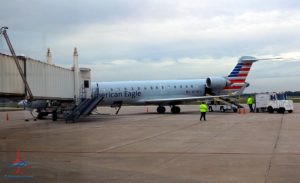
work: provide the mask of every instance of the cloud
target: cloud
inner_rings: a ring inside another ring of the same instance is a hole
[[[300,14],[296,12],[286,12],[272,11],[270,12],[247,12],[234,16],[230,15],[217,16],[209,18],[205,17],[184,17],[173,19],[168,19],[161,21],[156,21],[145,19],[144,21],[130,20],[121,21],[110,24],[87,24],[77,28],[71,33],[59,36],[51,42],[55,47],[70,47],[73,45],[80,45],[80,50],[88,55],[90,60],[95,59],[108,58],[115,59],[124,58],[135,59],[154,58],[171,57],[175,58],[188,57],[211,56],[216,57],[231,56],[235,56],[248,53],[253,54],[271,54],[297,50],[300,46],[299,40],[295,39],[299,34],[297,31],[300,27]]]
[[[93,80],[104,81],[124,80],[177,79],[205,77],[209,75],[227,75],[235,64],[239,56],[246,55],[252,55],[260,58],[281,56],[291,58],[281,62],[277,61],[261,62],[256,63],[249,76],[249,80],[255,81],[261,78],[272,78],[287,77],[294,81],[299,79],[299,63],[297,59],[300,55],[300,10],[300,2],[296,0],[267,0],[263,1],[255,0],[238,1],[234,0],[220,0],[216,1],[204,0],[163,0],[103,0],[99,1],[63,0],[42,1],[36,0],[4,0],[0,9],[0,24],[10,27],[9,33],[17,52],[39,59],[45,60],[46,48],[50,47],[53,53],[53,61],[58,65],[71,65],[73,48],[78,47],[81,65],[93,68]],[[273,84],[271,81],[257,87],[262,89]],[[0,46],[0,52],[7,52],[7,48]],[[295,88],[294,84],[290,83],[289,88]]]

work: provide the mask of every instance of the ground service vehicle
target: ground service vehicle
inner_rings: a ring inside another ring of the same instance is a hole
[[[208,103],[208,106],[209,112],[219,111],[224,112],[231,111],[236,112],[238,111],[238,107],[233,104],[231,104],[226,102],[226,104],[219,101],[212,100],[212,101]]]
[[[273,92],[269,93],[260,93],[255,95],[255,106],[256,112],[262,112],[266,111],[270,113],[274,113],[274,111],[277,111],[279,113],[285,113],[285,111],[289,111],[287,112],[291,113],[293,112],[293,101],[291,100],[287,100],[287,95],[284,93],[280,93]]]

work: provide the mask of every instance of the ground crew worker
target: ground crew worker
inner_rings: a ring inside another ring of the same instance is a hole
[[[204,121],[206,121],[206,116],[207,108],[208,108],[205,102],[203,102],[200,104],[200,108],[199,106],[201,115],[200,118],[200,120],[201,122],[203,117]]]
[[[254,100],[252,96],[249,96],[247,99],[247,103],[249,107],[250,111],[250,112],[254,112],[253,107]]]

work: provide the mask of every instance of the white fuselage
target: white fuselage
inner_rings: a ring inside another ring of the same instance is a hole
[[[184,97],[203,96],[205,92],[206,79],[195,79],[193,80],[167,80],[145,81],[135,81],[113,82],[99,82],[93,83],[92,87],[94,93],[97,89],[97,85],[98,83],[99,92],[104,98],[100,105],[111,105],[115,103],[121,102],[124,104],[142,105],[147,104],[144,100],[154,99],[177,98]],[[157,102],[157,104],[162,104],[162,102]]]

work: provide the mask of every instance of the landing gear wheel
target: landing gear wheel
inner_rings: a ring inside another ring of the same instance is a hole
[[[294,111],[292,110],[288,110],[288,113],[292,113]]]
[[[166,109],[164,106],[160,106],[157,108],[157,112],[160,114],[161,114],[165,113]]]
[[[174,107],[171,107],[171,111],[173,114],[177,114],[180,113],[180,107],[176,106],[172,106]]]
[[[37,118],[38,119],[43,119],[43,115],[40,113],[38,113]]]

